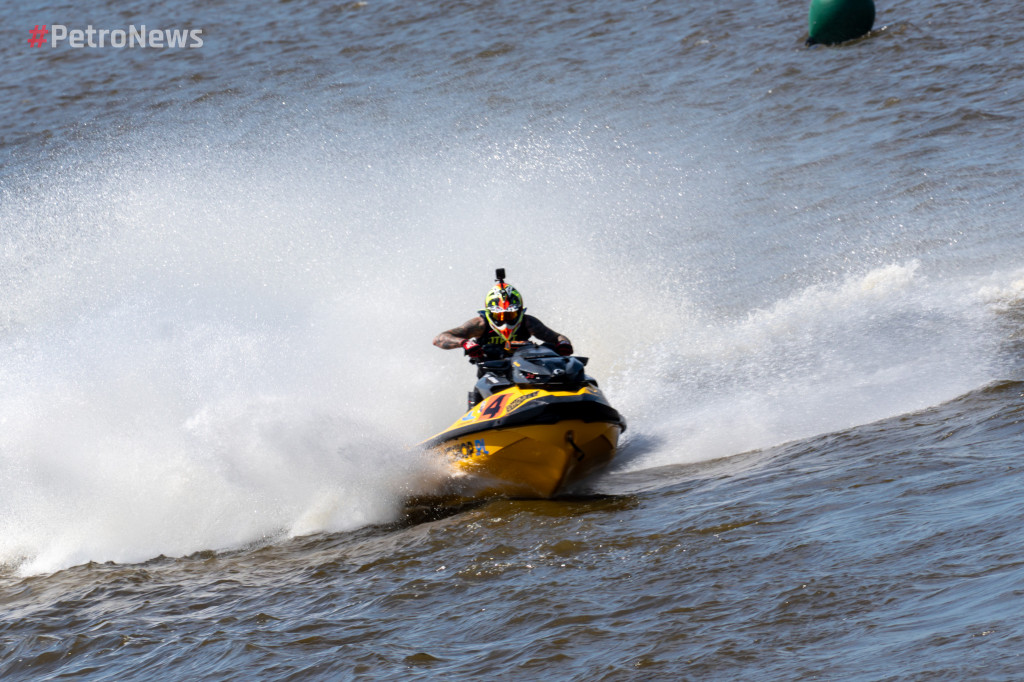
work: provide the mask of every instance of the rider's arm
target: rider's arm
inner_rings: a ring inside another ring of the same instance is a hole
[[[462,344],[466,339],[479,337],[486,331],[485,323],[482,317],[477,316],[457,327],[440,333],[433,339],[433,345],[443,349],[451,349],[460,348]]]
[[[529,326],[528,328],[531,335],[536,337],[542,341],[553,344],[564,343],[570,343],[569,339],[563,335],[552,330],[545,325],[538,319],[531,315],[527,315],[524,320]]]

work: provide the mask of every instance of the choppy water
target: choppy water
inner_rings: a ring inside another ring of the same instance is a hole
[[[872,36],[838,48],[805,48],[807,4],[780,0],[741,3],[369,2],[190,3],[5,6],[0,129],[0,675],[5,679],[573,678],[577,679],[1015,679],[1024,676],[1024,563],[1021,502],[1024,149],[1024,61],[1016,3],[880,2]],[[453,420],[473,373],[459,356],[430,347],[432,336],[472,315],[499,265],[523,292],[530,311],[571,338],[631,427],[615,466],[573,497],[550,502],[495,500],[456,510],[407,508],[406,498],[438,489],[445,464],[408,447]],[[36,26],[202,28],[203,47],[179,50],[31,48],[29,30]]]

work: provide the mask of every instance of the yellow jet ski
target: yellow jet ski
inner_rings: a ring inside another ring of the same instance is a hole
[[[583,373],[588,358],[562,356],[546,345],[521,344],[508,358],[502,346],[485,346],[483,358],[470,361],[477,363],[479,380],[470,395],[470,410],[446,430],[420,444],[441,451],[451,460],[456,471],[457,495],[468,497],[504,496],[519,498],[552,498],[608,464],[615,454],[620,434],[627,428],[624,418],[610,405],[593,378]]]

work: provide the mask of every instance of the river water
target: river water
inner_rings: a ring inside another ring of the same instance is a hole
[[[335,2],[102,2],[82,6],[30,3],[4,6],[0,116],[0,676],[4,679],[762,679],[1018,679],[1024,676],[1024,416],[1024,136],[1024,53],[1018,4],[909,0],[880,1],[874,32],[841,47],[806,47],[806,2]],[[535,315],[570,338],[630,427],[612,467],[563,500],[491,500],[456,508],[410,506],[408,499],[441,490],[448,465],[412,446],[457,418],[474,373],[460,355],[431,347],[432,336],[472,316],[501,266]],[[71,47],[56,27],[86,31],[200,31],[189,47]]]

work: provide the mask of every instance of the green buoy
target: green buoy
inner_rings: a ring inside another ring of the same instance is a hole
[[[862,36],[871,30],[875,17],[875,8],[873,0],[811,0],[809,14],[809,37],[806,44],[835,44]]]

